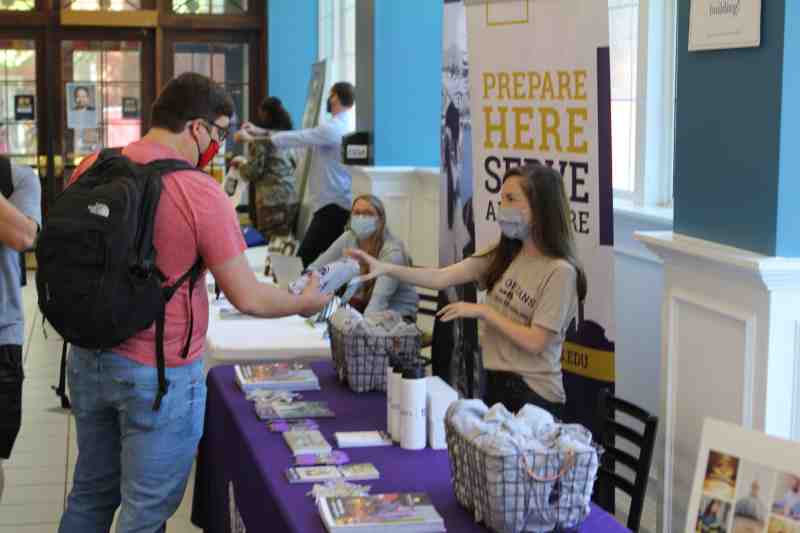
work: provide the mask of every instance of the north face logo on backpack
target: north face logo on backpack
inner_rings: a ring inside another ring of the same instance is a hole
[[[108,218],[110,214],[110,210],[108,205],[100,203],[96,203],[88,206],[89,212],[93,214],[104,218]]]

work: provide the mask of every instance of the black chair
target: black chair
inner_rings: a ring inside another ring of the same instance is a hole
[[[618,488],[629,495],[631,499],[627,523],[628,529],[635,532],[639,530],[652,459],[658,422],[658,418],[639,407],[613,396],[608,390],[603,389],[598,396],[595,426],[600,434],[594,436],[604,449],[592,499],[609,513],[615,514],[615,489]],[[617,413],[622,413],[638,421],[644,427],[641,432],[620,423],[617,419]],[[618,446],[618,438],[630,443],[625,449],[638,448],[638,459]],[[617,464],[622,465],[633,472],[633,480],[621,475]]]
[[[418,289],[418,293],[420,300],[418,306],[418,315],[431,316],[435,322],[438,305],[438,298],[436,292],[425,289]],[[422,328],[422,348],[426,348],[431,346],[433,342],[433,332]]]

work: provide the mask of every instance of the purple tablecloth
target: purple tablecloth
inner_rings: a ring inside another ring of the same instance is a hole
[[[312,484],[288,484],[283,471],[292,463],[293,456],[281,436],[271,432],[256,417],[253,407],[235,383],[232,366],[218,366],[209,372],[205,430],[198,457],[192,520],[197,526],[214,533],[230,533],[229,483],[232,482],[237,508],[249,533],[266,531],[308,533],[325,531],[312,498],[306,495]],[[381,473],[381,479],[362,483],[371,485],[373,493],[392,492],[426,492],[444,519],[448,532],[487,532],[486,528],[474,523],[470,514],[458,504],[452,490],[450,468],[446,451],[427,450],[412,452],[395,447],[347,449],[353,462],[372,462]],[[321,432],[334,447],[333,431],[382,430],[386,425],[386,399],[383,393],[354,394],[337,382],[331,362],[313,364],[323,390],[303,393],[305,400],[326,400],[336,414],[336,419],[319,419]],[[603,510],[595,507],[580,531],[585,532],[623,533],[629,531]]]

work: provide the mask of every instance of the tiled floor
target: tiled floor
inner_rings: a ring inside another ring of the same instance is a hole
[[[23,420],[21,432],[10,460],[5,463],[5,488],[0,506],[0,533],[51,533],[56,531],[71,484],[77,451],[72,420],[68,413],[60,409],[58,399],[50,388],[57,383],[62,342],[50,327],[44,335],[41,318],[36,306],[35,283],[29,283],[24,292],[27,334],[24,356],[26,377],[23,396]],[[201,531],[191,525],[190,520],[193,479],[190,479],[184,499],[177,513],[168,523],[169,533],[184,533]],[[655,505],[649,501],[645,508],[641,532],[646,533],[656,532]],[[624,515],[618,517],[624,521]],[[625,501],[621,496],[619,502]]]

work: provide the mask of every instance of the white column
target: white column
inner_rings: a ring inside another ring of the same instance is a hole
[[[658,465],[661,488],[660,532],[683,532],[703,420],[712,417],[785,438],[800,439],[800,260],[770,257],[670,232],[639,232],[635,236],[664,261],[664,296],[662,304],[661,391],[660,431],[657,444],[663,451],[663,463]]]

